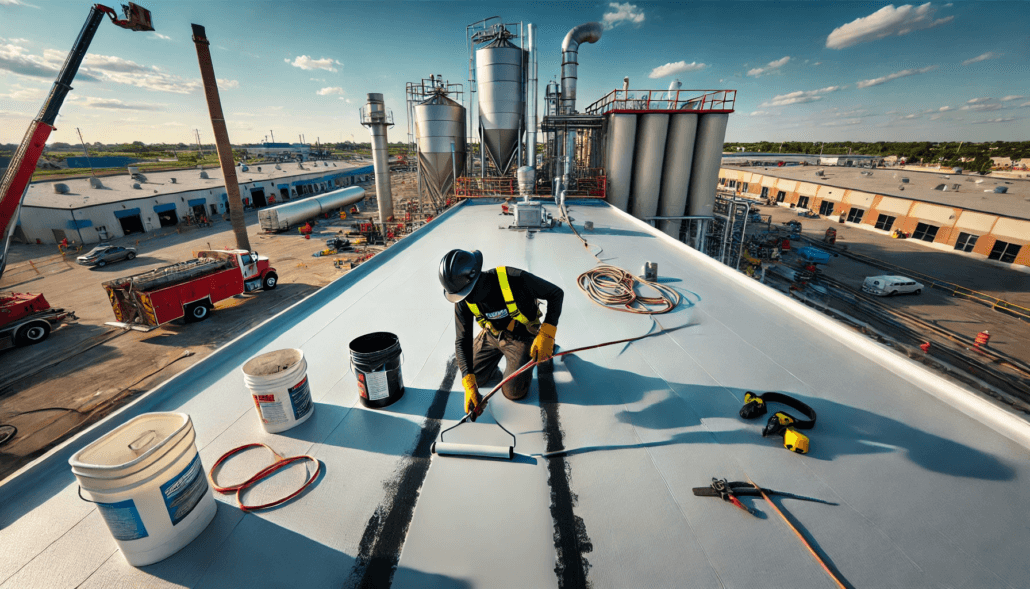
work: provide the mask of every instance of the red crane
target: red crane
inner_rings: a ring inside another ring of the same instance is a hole
[[[117,26],[136,31],[154,31],[150,11],[131,2],[123,7],[125,18],[119,19],[112,8],[99,4],[94,5],[53,86],[37,117],[33,120],[12,159],[0,185],[0,278],[6,266],[9,245],[17,220],[19,210],[30,180],[50,134],[55,129],[54,123],[68,93],[72,88],[71,84],[83,60],[97,30],[105,15]]]

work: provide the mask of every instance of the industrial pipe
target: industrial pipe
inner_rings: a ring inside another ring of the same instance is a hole
[[[562,76],[561,83],[562,89],[560,114],[574,114],[576,97],[578,57],[578,51],[580,43],[595,43],[602,37],[603,25],[597,21],[579,25],[570,30],[565,37],[562,46]]]
[[[367,93],[367,100],[366,109],[361,124],[369,128],[371,136],[373,161],[376,187],[376,193],[381,224],[385,226],[393,214],[392,194],[390,180],[387,128],[392,122],[386,112],[382,93]]]
[[[536,25],[530,22],[527,26],[527,44],[529,53],[528,60],[528,90],[526,120],[526,158],[525,165],[532,166],[535,171],[536,162],[537,124],[538,92],[538,79],[536,33]]]

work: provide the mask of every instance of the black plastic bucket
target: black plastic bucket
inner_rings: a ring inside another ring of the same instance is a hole
[[[360,399],[363,405],[370,408],[382,408],[394,403],[403,396],[404,387],[401,369],[401,348],[397,336],[387,332],[376,332],[361,336],[351,341],[349,345],[351,361],[358,383]]]

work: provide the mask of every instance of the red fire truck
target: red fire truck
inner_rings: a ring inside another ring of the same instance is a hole
[[[103,286],[107,292],[117,321],[106,324],[127,329],[147,331],[179,318],[189,323],[207,319],[215,303],[243,293],[259,289],[270,290],[277,286],[278,277],[267,258],[245,250],[205,250],[197,253],[197,258],[136,275],[104,282]]]
[[[0,293],[0,339],[9,339],[17,346],[31,345],[44,341],[49,335],[51,331],[67,319],[77,319],[74,312],[51,307],[42,294],[12,293]]]

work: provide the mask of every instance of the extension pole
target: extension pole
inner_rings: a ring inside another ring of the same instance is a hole
[[[244,217],[243,205],[241,197],[231,148],[218,91],[209,48],[209,44],[204,27],[196,24],[192,24],[193,36],[198,56],[199,65],[212,124],[218,156],[223,174],[228,202],[230,217],[238,249],[249,251],[251,250]]]

